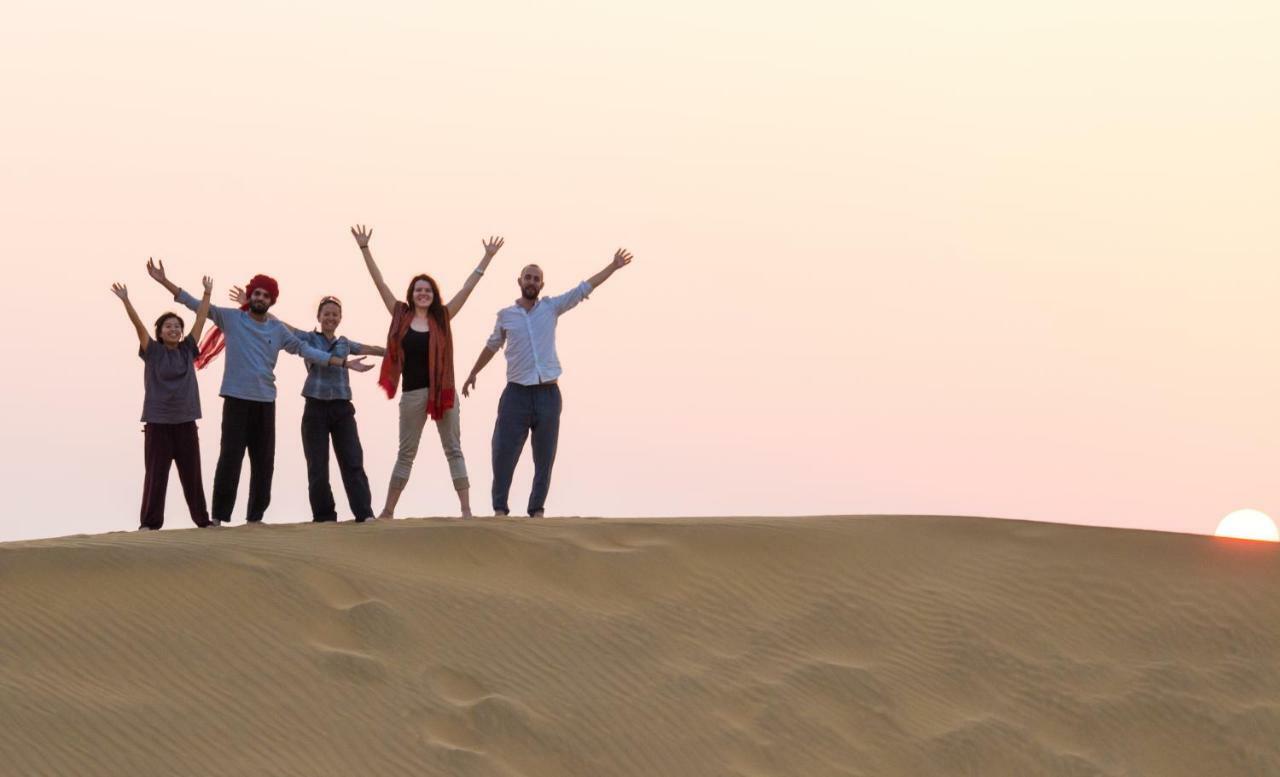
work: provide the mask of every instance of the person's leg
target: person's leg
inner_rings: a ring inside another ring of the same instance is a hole
[[[531,420],[530,388],[509,382],[500,398],[492,441],[492,464],[493,478],[491,495],[494,514],[509,515],[508,497],[515,468],[526,441]]]
[[[534,418],[531,444],[535,470],[528,508],[530,517],[542,517],[550,484],[557,449],[562,400],[558,385],[550,384],[538,388],[534,405]]]
[[[213,519],[220,522],[229,522],[236,499],[243,461],[248,442],[249,413],[251,402],[231,397],[224,397],[219,459],[216,466],[213,486],[212,513]]]
[[[270,503],[274,464],[275,440],[275,402],[254,402],[251,414],[252,422],[250,426],[248,438],[248,450],[250,462],[250,479],[247,521],[253,523],[261,522]]]
[[[180,481],[191,518],[196,525],[203,528],[211,524],[203,488],[197,425],[195,421],[174,425],[174,456]]]
[[[455,490],[458,495],[462,517],[468,518],[472,515],[469,502],[469,481],[460,440],[460,410],[456,403],[436,423],[437,429]]]
[[[337,521],[336,510],[329,478],[329,440],[330,422],[327,403],[307,397],[301,423],[302,442],[308,477],[308,495],[314,522]]]
[[[172,447],[166,424],[157,424],[147,423],[144,427],[144,459],[145,463],[144,488],[140,514],[140,528],[157,530],[162,527],[170,465],[172,461]]]
[[[378,518],[392,518],[401,493],[407,483],[419,446],[420,439],[427,420],[426,409],[428,389],[424,388],[402,393],[399,405],[399,448],[396,462],[394,466],[384,507]]]
[[[371,492],[367,476],[363,466],[363,450],[359,439],[354,407],[350,401],[333,402],[331,427],[332,443],[350,508],[356,521],[361,522],[373,516],[371,505]]]

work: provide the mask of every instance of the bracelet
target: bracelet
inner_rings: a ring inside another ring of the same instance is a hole
[[[484,275],[484,271],[478,268],[477,268],[473,270],[473,273],[482,276]]]

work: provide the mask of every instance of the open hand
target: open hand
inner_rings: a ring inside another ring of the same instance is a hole
[[[364,225],[357,225],[350,228],[359,248],[367,248],[372,235],[372,229]]]
[[[204,276],[202,281],[204,292],[204,296],[208,297],[212,293],[214,282],[210,276]]]
[[[500,236],[492,236],[487,240],[482,242],[485,250],[484,259],[489,260],[502,248],[505,242],[504,238]]]
[[[628,251],[620,247],[615,253],[613,259],[612,266],[615,270],[624,267],[632,261],[633,255]]]
[[[162,284],[166,282],[167,278],[164,266],[162,261],[157,263],[153,258],[149,257],[147,264],[147,272],[153,279]]]
[[[244,288],[237,286],[232,286],[227,293],[230,300],[238,305],[244,305],[248,303],[248,296]]]
[[[469,397],[470,391],[471,389],[475,388],[477,377],[475,374],[471,374],[463,385],[462,390],[463,397]]]
[[[124,284],[116,283],[112,283],[112,292],[123,301],[128,301],[128,295],[127,288]]]
[[[359,357],[350,358],[345,362],[345,366],[349,369],[359,372],[365,372],[370,370],[374,367],[372,364],[365,362],[365,356],[357,356]]]

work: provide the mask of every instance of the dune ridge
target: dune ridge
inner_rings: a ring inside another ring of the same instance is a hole
[[[0,774],[9,775],[551,775],[1195,775],[1280,775],[1280,547],[1186,535],[975,518],[897,516],[719,519],[404,520],[386,524],[286,525],[83,536],[0,545]]]

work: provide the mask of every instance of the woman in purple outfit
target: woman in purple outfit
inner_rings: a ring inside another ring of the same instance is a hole
[[[176,462],[179,477],[192,520],[199,527],[217,525],[210,520],[203,488],[196,421],[201,415],[194,360],[198,352],[197,342],[207,319],[213,282],[205,276],[203,296],[191,332],[184,336],[184,321],[176,313],[166,312],[156,320],[152,338],[129,300],[127,289],[123,284],[113,284],[112,290],[121,300],[137,334],[140,358],[144,361],[144,401],[143,405],[145,477],[140,516],[140,530],[159,530],[162,524],[170,466]]]

